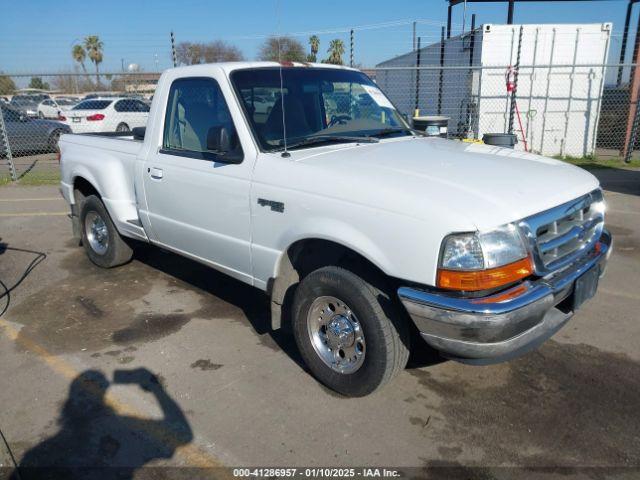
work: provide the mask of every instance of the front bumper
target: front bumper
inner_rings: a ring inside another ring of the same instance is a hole
[[[573,316],[573,311],[558,306],[572,295],[576,279],[592,268],[599,268],[602,277],[612,248],[612,238],[609,232],[604,230],[600,239],[600,249],[593,251],[567,268],[535,281],[526,281],[503,292],[480,298],[463,298],[448,296],[438,292],[433,292],[404,287],[399,288],[398,294],[403,304],[426,342],[446,356],[470,363],[494,363],[515,357],[538,346],[558,331]]]

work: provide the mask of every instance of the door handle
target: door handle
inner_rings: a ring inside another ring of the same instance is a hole
[[[158,179],[158,180],[163,178],[163,170],[159,168],[153,167],[149,168],[148,169],[148,173],[150,173],[150,177],[154,179]]]

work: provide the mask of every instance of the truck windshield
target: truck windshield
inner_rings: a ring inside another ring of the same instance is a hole
[[[307,140],[322,136],[324,141],[344,141],[344,137],[369,138],[412,135],[410,128],[388,99],[368,77],[361,72],[330,68],[282,67],[282,98],[280,84],[280,69],[276,67],[237,70],[231,74],[231,79],[252,129],[263,150],[268,151],[282,150],[284,146],[283,107],[286,130],[287,143],[292,149],[321,144]]]

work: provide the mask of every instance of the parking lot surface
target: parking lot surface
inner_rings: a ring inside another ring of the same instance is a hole
[[[389,386],[368,398],[344,399],[320,386],[304,368],[290,336],[269,330],[269,301],[261,292],[193,262],[155,248],[141,247],[130,264],[107,271],[92,265],[72,239],[65,206],[54,186],[0,188],[0,279],[10,287],[18,282],[32,261],[37,263],[10,295],[8,310],[0,319],[0,428],[17,462],[27,466],[69,465],[122,466],[132,475],[142,466],[165,465],[186,467],[247,466],[379,466],[412,467],[429,476],[440,466],[456,478],[513,478],[513,471],[494,467],[521,467],[532,475],[550,473],[540,467],[561,467],[560,476],[637,478],[640,473],[640,229],[640,172],[613,169],[597,171],[606,189],[608,225],[614,235],[614,253],[598,293],[554,338],[537,350],[509,363],[480,367],[468,366],[423,354]],[[10,454],[0,441],[0,463],[11,464]]]

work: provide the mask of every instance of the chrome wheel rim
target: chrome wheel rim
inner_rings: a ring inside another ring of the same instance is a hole
[[[365,337],[360,322],[349,306],[339,299],[332,296],[323,296],[315,299],[310,308],[307,317],[308,335],[314,349],[323,362],[333,370],[343,374],[349,374],[358,370],[363,364],[366,351]]]
[[[102,218],[97,212],[91,211],[85,216],[85,231],[87,239],[92,250],[99,255],[103,255],[107,252],[109,244],[109,236],[106,224]]]

